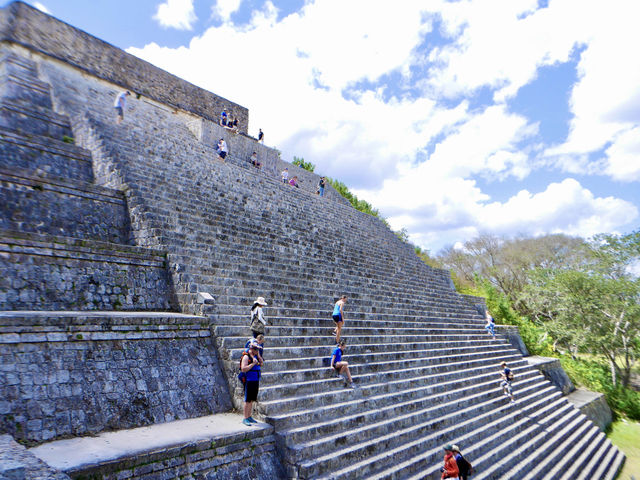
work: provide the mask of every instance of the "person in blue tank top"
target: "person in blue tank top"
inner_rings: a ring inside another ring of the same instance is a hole
[[[342,297],[335,303],[334,308],[332,315],[333,320],[336,324],[336,327],[333,332],[336,337],[336,342],[339,343],[340,341],[341,331],[344,325],[344,306],[347,300],[347,296],[342,294]]]
[[[341,340],[333,351],[331,359],[330,368],[338,375],[344,375],[347,382],[345,386],[352,389],[355,388],[349,369],[348,362],[342,360],[343,351],[346,346],[346,340]]]
[[[260,362],[258,356],[258,347],[254,342],[249,345],[248,353],[244,355],[241,361],[241,370],[246,376],[246,381],[244,385],[244,409],[243,407],[244,417],[243,424],[250,426],[255,423],[259,423],[252,417],[252,412],[253,402],[257,401],[261,371]]]

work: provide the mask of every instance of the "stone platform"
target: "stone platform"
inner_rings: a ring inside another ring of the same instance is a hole
[[[28,451],[52,467],[66,473],[73,478],[100,478],[104,479],[123,478],[167,479],[188,476],[196,477],[202,475],[209,479],[258,478],[282,478],[283,473],[276,458],[273,430],[272,426],[262,423],[249,427],[242,425],[242,415],[228,413],[220,414],[113,432],[106,432],[94,437],[82,437],[45,443]]]

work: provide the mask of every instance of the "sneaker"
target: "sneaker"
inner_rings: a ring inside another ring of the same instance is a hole
[[[354,383],[352,382],[348,384],[344,387],[350,389],[355,389],[356,387]]]
[[[252,426],[252,425],[251,421],[247,418],[243,419],[242,423],[247,426]]]
[[[247,418],[248,421],[253,424],[257,424],[259,422],[257,421],[251,416]]]
[[[506,392],[503,392],[504,395],[508,397],[510,395]]]
[[[515,399],[512,399],[511,402],[513,404],[517,403],[516,402]]]

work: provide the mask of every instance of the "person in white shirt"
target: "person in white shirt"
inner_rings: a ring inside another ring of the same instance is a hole
[[[124,111],[126,107],[126,98],[131,95],[130,91],[126,91],[120,93],[116,98],[114,105],[117,115],[117,123],[118,125],[122,123],[124,116]]]

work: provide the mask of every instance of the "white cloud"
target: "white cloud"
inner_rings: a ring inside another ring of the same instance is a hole
[[[624,182],[640,181],[640,126],[622,132],[616,137],[614,142],[606,151],[606,163],[605,172],[616,180]]]
[[[636,19],[640,17],[640,3],[620,0],[604,4],[597,2],[585,2],[580,15],[587,20],[590,28],[586,36],[585,49],[581,54],[578,66],[579,79],[572,89],[570,106],[573,117],[570,124],[570,132],[566,142],[547,151],[550,156],[558,155],[573,156],[575,161],[569,163],[580,173],[592,173],[598,169],[616,179],[625,181],[638,180],[637,166],[640,161],[640,152],[630,136],[640,125],[640,62],[634,48],[640,43],[640,34]],[[584,159],[584,155],[601,149],[608,145],[607,154],[610,164],[603,169],[601,159],[596,159],[594,163]],[[628,162],[626,166],[621,165],[623,161]]]
[[[181,30],[192,30],[194,24],[197,19],[194,9],[193,0],[167,0],[163,3],[158,5],[156,13],[153,17],[162,27],[166,27],[175,28]]]
[[[393,228],[408,227],[412,241],[433,248],[468,239],[480,231],[541,233],[557,231],[585,235],[618,229],[639,217],[634,205],[612,196],[596,197],[573,179],[536,187],[537,193],[531,193],[525,182],[532,171],[542,166],[582,174],[605,174],[628,181],[640,175],[636,157],[639,150],[634,94],[640,78],[629,70],[637,67],[636,56],[624,55],[607,63],[630,78],[615,81],[618,93],[608,91],[606,70],[596,66],[612,41],[600,40],[615,28],[612,21],[597,22],[604,10],[624,7],[596,2],[551,0],[548,8],[536,9],[537,0],[405,1],[401,9],[368,0],[307,2],[300,11],[279,20],[276,7],[268,0],[261,10],[253,11],[249,25],[237,26],[227,20],[241,5],[241,0],[218,1],[213,7],[224,23],[193,38],[188,46],[172,49],[153,44],[128,51],[250,109],[250,134],[263,128],[267,144],[280,148],[286,160],[298,155],[318,165],[316,171],[338,178],[388,216]],[[546,147],[533,143],[539,126],[508,109],[506,100],[537,76],[539,67],[567,61],[576,48],[583,48],[580,59],[580,79],[572,94],[572,109],[575,115],[568,144],[542,153]],[[603,141],[588,137],[589,129],[604,126],[610,146],[596,164],[587,155]],[[479,107],[463,96],[485,85],[497,90],[491,105]],[[426,52],[423,43],[436,24],[452,42]],[[412,95],[387,90],[384,82],[376,83],[389,76],[412,88]],[[504,202],[494,202],[504,184],[521,191]],[[414,71],[425,71],[423,78],[410,84]],[[625,30],[635,29],[629,18],[619,27]],[[606,98],[596,101],[588,109],[588,96]],[[634,34],[618,34],[629,41]],[[443,102],[458,96],[462,100]]]
[[[217,0],[212,7],[212,11],[213,15],[219,18],[224,21],[229,21],[231,15],[239,9],[242,2],[242,0]]]
[[[40,2],[34,2],[33,6],[37,9],[45,13],[50,15],[51,13],[47,7]]]

